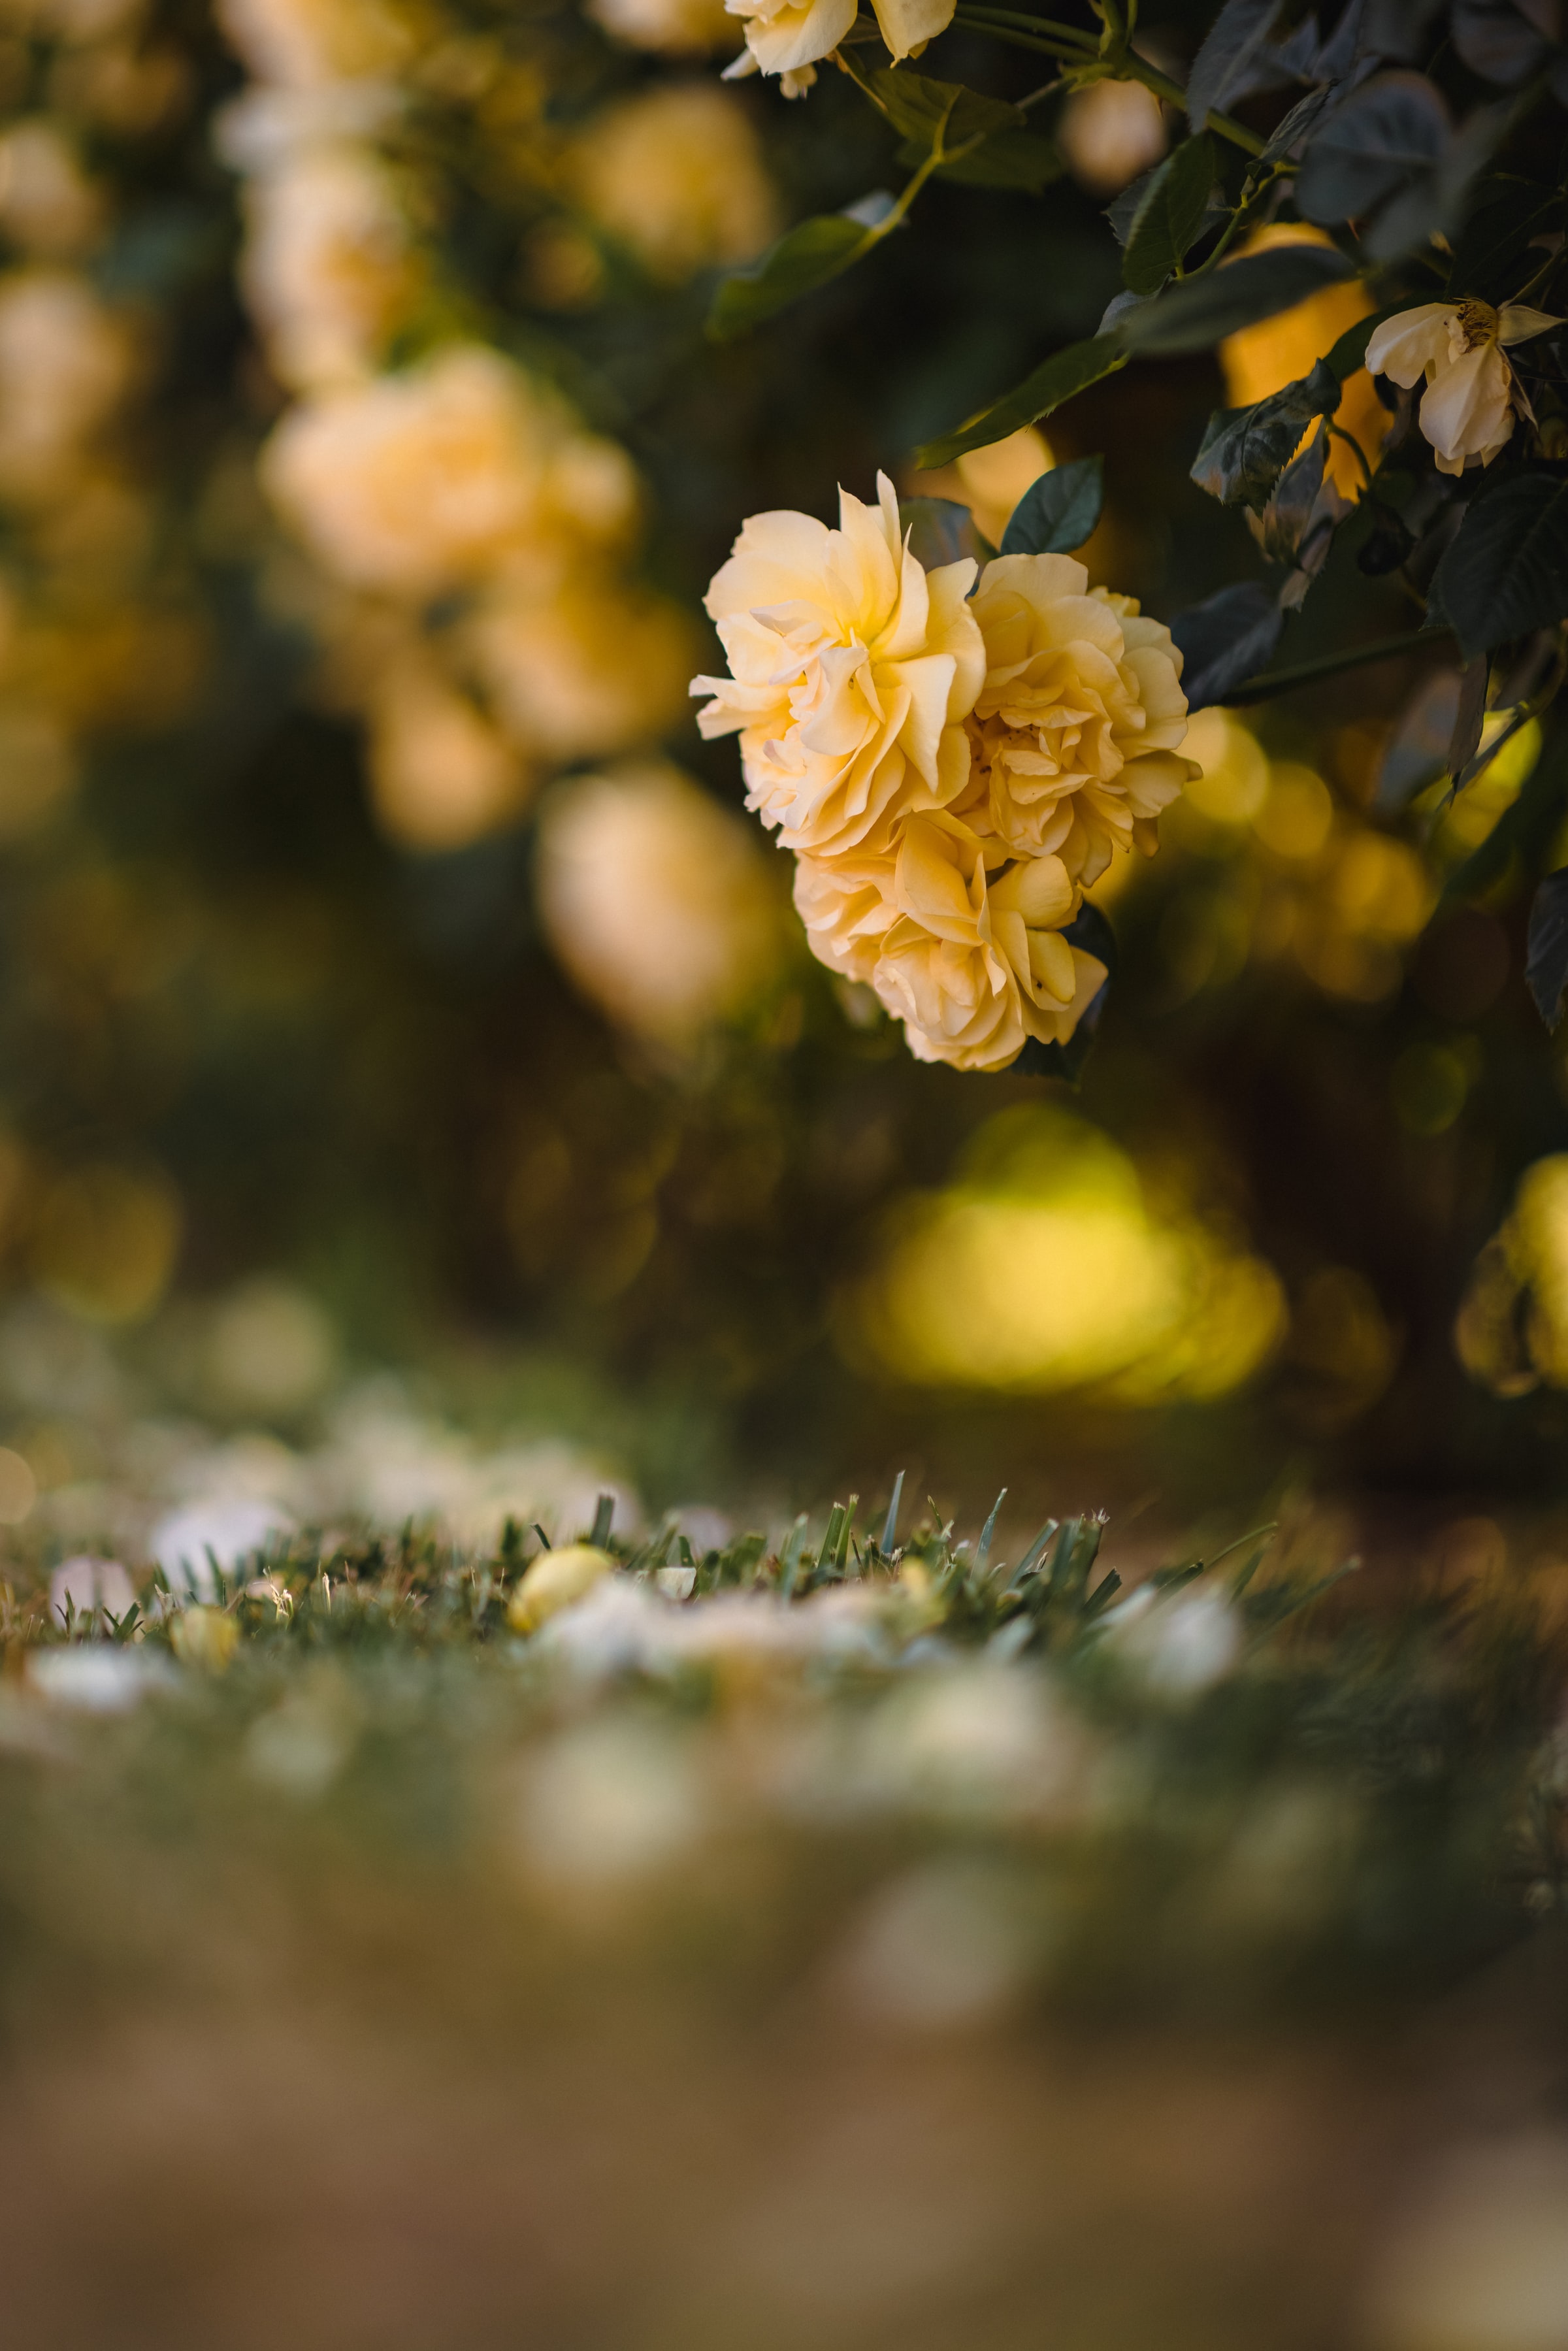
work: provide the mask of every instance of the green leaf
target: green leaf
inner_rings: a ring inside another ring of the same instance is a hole
[[[898,160],[913,169],[925,162],[939,137],[950,155],[978,139],[982,143],[938,166],[937,175],[965,184],[1035,191],[1061,175],[1063,165],[1052,143],[1030,131],[1025,112],[1009,103],[900,68],[880,70],[868,78],[883,112],[904,136]]]
[[[970,508],[957,501],[925,497],[901,500],[901,517],[912,551],[925,569],[930,570],[967,558],[982,562],[994,552],[977,529]]]
[[[1525,872],[1538,871],[1568,807],[1568,731],[1556,731],[1519,794],[1471,855],[1448,880],[1442,895],[1448,901],[1474,900],[1487,895],[1503,878],[1516,857]]]
[[[1448,120],[1447,108],[1435,86],[1419,74],[1400,70],[1380,75],[1343,100],[1311,141],[1296,178],[1296,198],[1301,211],[1308,219],[1327,226],[1365,214],[1435,166],[1446,141]]]
[[[1034,193],[1061,177],[1065,168],[1058,151],[1050,141],[1027,131],[1004,129],[989,134],[978,148],[938,167],[936,176],[959,184]]]
[[[883,68],[867,78],[883,111],[904,138],[920,141],[921,155],[930,152],[939,134],[949,151],[975,136],[986,137],[999,130],[1026,128],[1028,119],[1018,106],[977,93],[962,86],[931,78],[904,68]]]
[[[1183,687],[1191,712],[1225,702],[1228,695],[1260,672],[1272,656],[1282,628],[1282,616],[1274,599],[1255,580],[1224,587],[1204,602],[1173,617],[1170,632],[1184,656]]]
[[[1336,340],[1323,363],[1332,370],[1342,384],[1365,365],[1365,350],[1375,329],[1398,312],[1398,305],[1374,312],[1347,329]]]
[[[1262,253],[1179,282],[1146,308],[1131,313],[1119,323],[1119,334],[1129,353],[1140,356],[1173,355],[1207,349],[1239,329],[1290,308],[1329,286],[1354,277],[1354,266],[1333,248],[1299,245]]]
[[[1017,1074],[1061,1078],[1076,1084],[1093,1043],[1117,970],[1118,956],[1115,935],[1103,912],[1087,902],[1071,923],[1063,926],[1062,935],[1073,946],[1096,957],[1106,967],[1108,977],[1080,1019],[1072,1037],[1065,1046],[1029,1038],[1019,1058],[1009,1067]]]
[[[1516,474],[1475,496],[1457,535],[1439,563],[1433,583],[1442,613],[1453,628],[1465,659],[1568,616],[1568,478],[1532,470]]]
[[[809,218],[793,228],[754,264],[724,278],[716,289],[707,321],[708,335],[717,340],[732,340],[757,326],[790,302],[825,284],[847,269],[878,241],[875,230],[841,214]]]
[[[917,454],[917,465],[927,470],[944,465],[969,451],[1005,438],[1014,432],[1051,413],[1074,395],[1122,367],[1129,355],[1121,332],[1098,336],[1069,346],[1051,356],[1022,383],[955,431],[925,445]]]
[[[1231,96],[1243,90],[1262,57],[1268,39],[1281,11],[1282,0],[1227,0],[1198,49],[1188,79],[1186,95],[1189,120],[1195,131],[1202,131],[1211,110],[1224,108]]]
[[[1335,413],[1342,398],[1340,381],[1329,363],[1319,360],[1309,375],[1249,407],[1213,413],[1190,474],[1193,481],[1224,504],[1243,503],[1260,514],[1313,419]]]
[[[1532,902],[1529,922],[1526,968],[1526,979],[1538,1010],[1549,1029],[1555,1030],[1563,1017],[1564,993],[1568,991],[1568,871],[1560,870],[1543,878]]]
[[[999,550],[1002,555],[1072,552],[1086,541],[1098,524],[1103,501],[1103,460],[1099,455],[1058,465],[1040,475],[1025,494],[1009,521]]]
[[[1138,205],[1124,256],[1123,277],[1129,290],[1145,295],[1155,294],[1167,278],[1176,274],[1204,218],[1215,175],[1213,149],[1206,135],[1184,141],[1153,174]]]
[[[1449,299],[1495,290],[1499,275],[1521,256],[1539,231],[1561,225],[1563,209],[1562,199],[1516,180],[1498,179],[1486,183],[1472,214],[1455,242],[1448,284]]]

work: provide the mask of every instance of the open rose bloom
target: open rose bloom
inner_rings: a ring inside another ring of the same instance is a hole
[[[738,732],[749,804],[799,857],[794,897],[814,954],[831,969],[874,989],[918,1058],[991,1071],[1009,1065],[1030,1040],[1065,1045],[1107,978],[1105,964],[1063,935],[1115,846],[1153,852],[1157,816],[1197,769],[1178,754],[1187,721],[1179,649],[1131,600],[1090,588],[1083,565],[1055,554],[998,558],[978,580],[968,559],[925,572],[904,540],[893,486],[882,476],[875,509],[843,493],[838,531],[795,513],[752,517],[707,598],[734,674],[696,680],[692,690],[714,695],[698,717],[705,736]]]
[[[1419,410],[1420,431],[1434,448],[1437,471],[1457,476],[1471,460],[1487,465],[1501,450],[1513,432],[1516,411],[1530,414],[1529,402],[1503,352],[1563,322],[1520,304],[1495,308],[1473,299],[1457,304],[1431,303],[1397,314],[1374,331],[1367,347],[1366,367],[1408,390],[1425,378],[1427,387]]]

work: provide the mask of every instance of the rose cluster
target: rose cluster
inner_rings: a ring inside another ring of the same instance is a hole
[[[748,803],[798,858],[795,899],[816,956],[832,970],[873,988],[920,1059],[992,1071],[1015,1061],[1029,1040],[1065,1045],[1107,977],[1105,966],[1065,934],[1115,847],[1154,852],[1157,817],[1197,769],[1179,754],[1187,725],[1179,653],[1165,626],[1141,615],[1136,601],[1089,585],[1085,566],[1061,554],[1003,555],[978,569],[969,559],[925,570],[907,544],[892,484],[880,475],[875,508],[841,491],[838,530],[804,515],[779,511],[748,519],[706,600],[730,663],[730,676],[694,680],[705,737],[739,733]]]

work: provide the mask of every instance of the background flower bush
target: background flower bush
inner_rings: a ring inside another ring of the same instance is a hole
[[[1458,681],[1443,649],[1195,722],[1185,750],[1205,771],[1161,817],[1162,855],[1091,885],[1120,943],[1116,984],[1071,1113],[1041,1081],[915,1068],[865,985],[813,962],[789,904],[787,862],[741,824],[733,747],[700,741],[683,690],[720,659],[699,600],[747,514],[833,514],[838,486],[961,501],[993,544],[1041,466],[1104,452],[1104,507],[1082,561],[1162,622],[1259,565],[1246,531],[1186,476],[1213,407],[1267,399],[1372,310],[1343,283],[1199,351],[1122,368],[1044,422],[922,471],[915,454],[1097,323],[1124,286],[1103,206],[1179,139],[1176,110],[1140,81],[1063,90],[1034,121],[1067,168],[1011,192],[933,176],[907,231],[744,339],[706,338],[715,285],[788,225],[900,183],[899,133],[831,68],[801,103],[717,78],[742,29],[713,9],[486,12],[251,6],[228,12],[37,10],[8,20],[0,212],[0,493],[5,515],[0,799],[7,969],[0,1237],[16,1362],[47,1331],[163,1399],[298,1431],[342,1373],[419,1359],[486,1412],[632,1423],[622,1399],[658,1397],[640,1461],[657,1498],[904,1460],[977,1481],[1020,1441],[1048,1488],[1091,1445],[1108,1494],[1258,1483],[1307,1452],[1331,1479],[1550,1485],[1562,1427],[1550,1213],[1563,1116],[1559,1061],[1523,990],[1528,879],[1555,857],[1556,806],[1531,720],[1460,798],[1444,799]],[[1406,626],[1404,591],[1343,542],[1291,625],[1301,657]],[[227,1390],[204,1371],[256,1294],[326,1334],[332,1376]],[[39,1401],[26,1374],[9,1391],[11,1445],[45,1497],[94,1484],[92,1415]],[[1049,69],[959,25],[915,67],[1014,98]],[[1072,1165],[1003,1180],[1019,1121],[1094,1140],[1107,1189],[1073,1208]],[[1167,78],[1195,58],[1207,20],[1172,8],[1141,28]],[[1015,1336],[965,1325],[961,1268],[994,1264]],[[1082,1323],[1032,1240],[1045,1231],[1106,1284]],[[1334,416],[1374,457],[1389,410],[1354,371]],[[1171,1300],[1202,1295],[1205,1368],[1170,1369]],[[1247,256],[1324,246],[1322,227],[1279,220],[1248,232]],[[590,897],[562,878],[600,826]],[[1324,471],[1351,497],[1355,462],[1333,441]],[[1448,90],[1456,120],[1487,97],[1484,78]]]

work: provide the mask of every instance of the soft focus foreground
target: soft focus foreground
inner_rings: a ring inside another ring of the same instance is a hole
[[[1454,1525],[1345,1608],[1340,1531],[1319,1514],[1170,1566],[1083,1519],[1014,1531],[858,1524],[853,1509],[706,1546],[695,1515],[622,1540],[635,1500],[605,1493],[584,1540],[552,1551],[508,1514],[495,1540],[301,1538],[197,1507],[155,1531],[156,1571],[85,1557],[7,1585],[0,1749],[7,2093],[0,2132],[7,2343],[461,2344],[1012,2345],[1358,2346],[1375,2351],[1555,2351],[1565,2336],[1559,1923],[1568,1876],[1552,1532]],[[549,1467],[492,1464],[493,1483],[544,1495]]]

